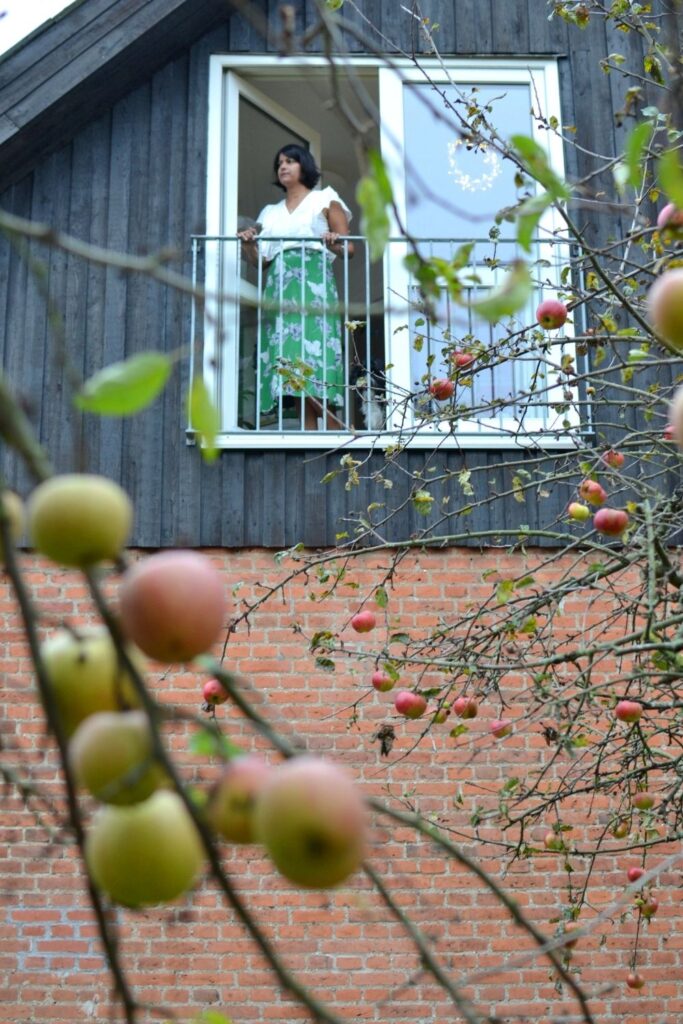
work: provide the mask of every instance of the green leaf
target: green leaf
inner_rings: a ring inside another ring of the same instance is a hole
[[[388,595],[386,589],[383,587],[378,587],[375,592],[374,598],[377,605],[381,608],[386,608],[388,604]]]
[[[449,733],[450,737],[455,739],[469,732],[469,727],[463,723],[460,723],[452,728]]]
[[[162,391],[169,377],[173,363],[172,359],[163,353],[150,351],[137,354],[124,361],[115,363],[97,372],[85,382],[80,392],[74,399],[75,404],[82,410],[108,416],[125,416],[132,415],[146,408]]]
[[[493,323],[513,314],[523,307],[528,300],[532,287],[530,274],[525,261],[518,260],[513,263],[510,271],[500,285],[496,288],[491,290],[485,298],[471,304],[472,308],[476,314]]]
[[[209,757],[217,756],[228,760],[243,753],[242,748],[214,729],[201,729],[192,735],[189,742],[189,748],[191,753]]]
[[[474,242],[470,242],[464,244],[459,247],[454,256],[450,262],[451,267],[456,271],[465,267],[469,264],[471,254],[475,244]]]
[[[512,146],[516,154],[530,175],[536,179],[551,195],[553,199],[567,199],[571,196],[566,184],[555,173],[549,165],[546,151],[532,137],[521,135],[513,135],[510,140]]]
[[[506,604],[510,599],[514,590],[514,581],[510,579],[499,581],[496,590],[496,598],[499,604]]]
[[[206,462],[213,462],[219,453],[216,444],[216,438],[220,425],[220,415],[212,400],[203,377],[195,378],[188,396],[188,414],[191,427],[197,432],[202,448],[202,455]]]
[[[383,160],[378,151],[372,149],[368,155],[369,164],[368,173],[361,178],[356,189],[356,198],[361,209],[361,233],[367,237],[371,262],[375,262],[382,257],[390,234],[390,219],[387,210],[393,200],[393,193]]]
[[[634,188],[640,187],[643,170],[643,158],[645,149],[652,134],[652,125],[646,121],[640,123],[630,132],[625,145],[625,164],[628,172],[627,181]]]
[[[517,241],[527,254],[531,252],[531,241],[541,216],[552,202],[554,198],[547,191],[528,199],[520,206],[517,215]]]
[[[223,1014],[213,1010],[204,1010],[199,1018],[195,1018],[195,1024],[232,1024],[232,1020]]]
[[[668,198],[678,207],[683,207],[683,172],[680,165],[678,152],[672,148],[663,153],[659,160],[658,175],[661,186]]]
[[[391,635],[389,639],[389,643],[399,643],[408,644],[410,641],[410,636],[406,633],[398,632]]]
[[[315,660],[316,666],[322,671],[328,673],[334,673],[336,670],[336,664],[332,659],[322,656],[318,656]]]

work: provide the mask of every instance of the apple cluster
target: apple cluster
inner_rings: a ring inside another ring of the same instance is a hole
[[[217,643],[226,620],[225,580],[209,558],[196,552],[174,550],[149,555],[125,568],[118,583],[117,638],[106,625],[57,629],[40,644],[43,696],[50,721],[66,747],[68,766],[75,785],[100,803],[85,839],[84,854],[91,880],[115,902],[132,908],[172,901],[194,886],[205,865],[205,847],[198,821],[229,842],[261,842],[279,871],[297,885],[315,887],[336,886],[360,866],[365,844],[365,813],[362,797],[351,779],[339,767],[315,757],[299,756],[274,769],[259,758],[244,755],[229,762],[204,805],[196,807],[169,777],[170,766],[157,729],[152,729],[150,713],[155,714],[143,682],[151,659],[166,665],[190,663]],[[36,550],[59,565],[87,571],[106,561],[121,566],[132,523],[133,507],[126,493],[110,480],[85,473],[52,477],[33,490],[25,512],[18,496],[2,491],[2,510],[10,538],[17,539],[25,528]],[[204,701],[215,706],[228,698],[218,679],[209,679],[203,686]],[[375,622],[371,612],[361,612],[356,628],[368,630]]]
[[[440,701],[431,718],[432,723],[440,724],[446,721],[452,713],[465,721],[477,717],[479,709],[478,702],[475,697],[463,694],[457,697],[451,704]],[[428,708],[428,702],[423,694],[415,690],[400,689],[394,696],[394,710],[402,717],[413,720],[423,717]],[[393,690],[398,676],[378,667],[372,674],[371,683],[376,692],[384,693]],[[376,627],[376,615],[369,609],[364,609],[351,617],[351,626],[357,633],[368,633]],[[513,723],[507,719],[496,719],[489,724],[489,732],[495,739],[500,739],[511,734],[513,730]]]
[[[456,385],[456,380],[461,372],[466,372],[471,370],[475,362],[476,357],[474,353],[464,350],[455,349],[448,357],[452,368],[447,377],[434,379],[429,385],[429,392],[439,403],[448,401],[454,396]]]
[[[597,480],[586,478],[578,485],[578,494],[582,501],[572,501],[567,508],[567,516],[575,522],[586,522],[591,516],[590,504],[598,509],[593,516],[593,527],[597,532],[609,537],[620,537],[627,531],[630,522],[628,512],[623,509],[616,509],[605,506],[607,499],[607,492]],[[625,459],[623,453],[610,449],[602,455],[602,462],[613,469],[619,469],[624,465]]]

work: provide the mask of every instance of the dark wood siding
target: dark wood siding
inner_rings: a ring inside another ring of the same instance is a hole
[[[181,363],[163,397],[141,416],[127,421],[79,417],[73,410],[71,381],[137,351],[159,347],[172,351],[188,343],[189,331],[188,300],[149,281],[29,246],[31,257],[45,268],[49,299],[64,321],[64,342],[50,326],[39,280],[25,261],[9,257],[9,242],[2,240],[0,254],[3,337],[0,350],[3,361],[58,469],[85,468],[120,480],[136,502],[135,544],[142,546],[198,545],[287,547],[301,541],[310,546],[328,546],[342,530],[355,537],[351,513],[375,502],[400,510],[377,530],[387,541],[421,533],[429,524],[463,542],[475,530],[501,531],[513,525],[551,526],[570,498],[570,483],[559,480],[542,500],[530,491],[521,502],[513,495],[512,478],[532,456],[523,452],[408,452],[387,468],[381,453],[372,454],[363,477],[384,471],[393,488],[364,477],[360,487],[346,491],[344,475],[321,487],[321,477],[339,467],[340,453],[288,451],[225,451],[214,466],[203,465],[198,449],[186,446],[182,397],[187,385],[187,364]],[[255,26],[233,13],[190,45],[180,46],[183,30],[197,32],[197,17],[188,15],[188,5],[172,4],[161,28],[138,37],[132,52],[119,37],[128,16],[151,14],[157,0],[140,5],[91,0],[111,22],[100,43],[121,53],[97,79],[97,95],[63,107],[62,145],[55,149],[54,133],[40,142],[40,117],[24,159],[51,145],[53,150],[3,192],[0,202],[7,210],[51,224],[99,245],[140,254],[170,246],[178,251],[173,266],[189,273],[189,236],[204,227],[208,58],[214,52],[260,52],[277,48],[277,39],[264,40]],[[558,18],[548,22],[546,0],[505,0],[505,18],[500,17],[501,0],[422,0],[422,12],[440,24],[436,37],[442,54],[493,55],[559,55],[564,120],[577,126],[583,146],[606,153],[617,143],[612,110],[624,91],[617,77],[602,74],[597,60],[618,45],[599,18],[584,32],[569,30]],[[361,6],[374,28],[352,11],[350,17],[361,37],[348,35],[352,50],[388,49],[387,38],[405,52],[425,52],[429,46],[417,23],[397,15],[397,0],[366,0]],[[85,5],[79,10],[79,30],[61,56],[53,56],[55,76],[74,73],[79,60],[91,59],[97,32]],[[410,501],[411,489],[429,465],[450,476],[433,489],[437,500],[429,520],[418,515]],[[2,451],[1,469],[21,493],[30,488],[26,473],[9,452]],[[38,37],[11,58],[30,77],[44,43]],[[452,511],[479,499],[485,503],[475,512],[440,524],[440,500],[447,497]],[[153,67],[155,54],[178,54],[141,81],[138,54]],[[260,7],[277,33],[279,0],[264,0]],[[588,167],[587,158],[569,151],[570,176],[581,176]],[[106,107],[106,77],[123,70],[114,101]],[[475,499],[464,496],[456,474],[470,468]],[[615,227],[613,221],[592,221],[596,240]],[[23,94],[17,85],[16,104],[37,102],[24,81]],[[298,4],[299,17],[312,18],[313,3]],[[207,20],[216,21],[215,8],[206,0]],[[380,508],[371,515],[380,525],[387,512]],[[121,81],[136,84],[121,95]],[[619,33],[618,46],[632,45]],[[547,456],[550,477],[555,456]]]

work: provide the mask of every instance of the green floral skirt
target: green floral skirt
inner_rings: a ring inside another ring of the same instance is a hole
[[[341,323],[338,307],[338,297],[331,256],[328,252],[307,248],[292,248],[280,252],[269,265],[263,293],[264,305],[259,353],[260,387],[260,409],[262,414],[267,414],[278,407],[280,397],[310,395],[334,408],[343,403],[344,374]],[[290,401],[285,406],[299,405]]]

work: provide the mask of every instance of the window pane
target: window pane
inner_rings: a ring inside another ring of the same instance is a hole
[[[461,243],[477,240],[469,262],[475,279],[467,296],[470,301],[483,298],[486,291],[500,283],[509,265],[519,255],[512,228],[503,223],[500,239],[494,242],[487,237],[496,211],[517,201],[518,195],[514,180],[515,166],[498,155],[491,147],[471,145],[453,125],[455,115],[438,102],[435,107],[436,92],[427,84],[405,84],[404,89],[405,167],[407,226],[412,237],[425,240],[419,245],[424,256],[452,259]],[[491,364],[484,368],[481,359],[468,387],[458,386],[457,403],[472,406],[474,418],[492,419],[488,405],[496,398],[507,402],[529,383],[533,359],[505,359],[507,352],[499,354],[495,346],[508,335],[505,325],[491,325],[474,317],[468,306],[453,302],[445,292],[436,304],[436,323],[416,310],[411,319],[411,378],[417,395],[416,410],[430,414],[440,406],[426,394],[429,380],[448,375],[452,365],[444,356],[444,348],[466,348],[477,340],[491,352]],[[457,90],[447,85],[443,88],[464,117],[467,109],[463,97],[471,97],[479,107],[492,106],[486,116],[505,139],[514,134],[530,134],[532,129],[530,88],[528,84],[500,84],[475,87],[464,86]],[[518,315],[518,327],[531,319],[533,302]],[[501,411],[503,416],[515,415],[514,406]],[[417,288],[412,297],[419,299]]]
[[[501,208],[515,202],[514,165],[489,148],[472,148],[453,125],[455,114],[445,109],[433,88],[426,84],[405,84],[404,89],[404,127],[405,137],[408,229],[413,236],[424,237],[472,238],[486,236],[493,215]],[[464,86],[456,92],[450,85],[442,87],[459,112],[466,114],[466,106],[459,97],[471,96],[480,107],[491,105],[492,109],[489,119],[505,138],[517,133],[529,134],[532,128],[530,88],[528,84],[499,84],[474,87]]]

